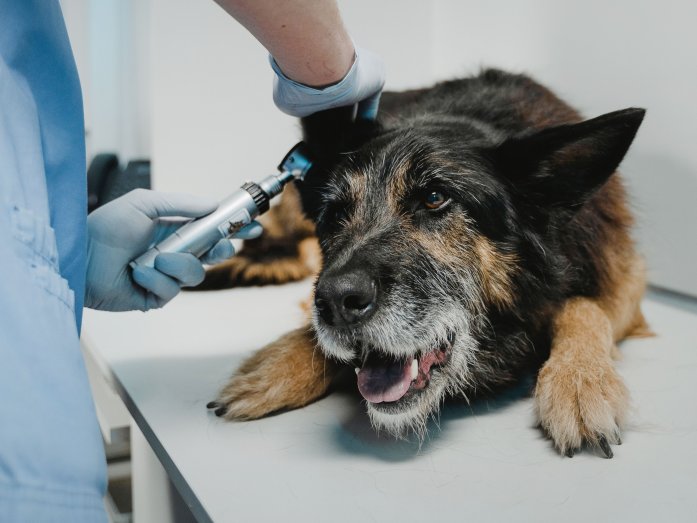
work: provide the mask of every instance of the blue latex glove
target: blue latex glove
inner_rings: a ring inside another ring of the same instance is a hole
[[[196,286],[204,280],[205,272],[202,263],[217,263],[234,255],[235,250],[230,240],[222,239],[200,260],[188,253],[162,253],[155,258],[155,268],[139,267],[132,271],[128,264],[153,245],[161,241],[183,224],[182,220],[172,221],[172,217],[196,218],[209,214],[217,208],[217,201],[188,195],[176,194],[137,189],[99,208],[88,216],[88,254],[85,305],[90,308],[109,311],[146,310],[161,307],[179,293],[181,286]],[[263,230],[256,221],[239,231],[236,237],[246,239],[259,236]]]
[[[313,88],[297,82],[285,76],[273,57],[269,57],[272,68],[276,74],[274,80],[273,97],[275,103],[280,110],[290,115],[298,117],[304,117],[317,112],[342,106],[357,105],[356,117],[373,120],[377,114],[380,95],[385,81],[385,71],[383,62],[379,56],[365,49],[356,47],[354,63],[344,78],[336,84],[323,88]]]

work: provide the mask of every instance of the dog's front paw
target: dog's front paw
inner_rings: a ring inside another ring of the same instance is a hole
[[[228,419],[255,419],[276,411],[301,407],[315,400],[325,393],[335,372],[335,364],[325,359],[314,343],[309,328],[303,328],[289,333],[251,356],[233,375],[229,382],[220,392],[217,399],[206,405],[210,409],[214,409],[216,415]]]
[[[577,361],[558,361],[552,358],[545,364],[539,374],[535,391],[535,401],[538,418],[542,427],[552,439],[559,451],[570,457],[585,443],[598,447],[607,458],[612,458],[613,454],[610,444],[621,444],[620,431],[629,402],[628,392],[608,357],[583,364]]]

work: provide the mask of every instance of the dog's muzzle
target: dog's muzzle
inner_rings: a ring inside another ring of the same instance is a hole
[[[333,327],[354,327],[366,321],[374,314],[377,304],[377,282],[365,269],[355,268],[325,273],[319,279],[316,287],[315,298],[315,307],[322,321]]]

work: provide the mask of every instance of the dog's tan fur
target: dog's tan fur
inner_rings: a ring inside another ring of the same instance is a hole
[[[225,417],[229,419],[254,419],[284,408],[296,408],[304,406],[325,394],[337,370],[336,365],[325,358],[317,347],[310,327],[303,327],[286,334],[248,358],[235,373],[229,383],[219,394],[219,403],[229,406]]]
[[[516,260],[514,255],[501,252],[494,247],[490,241],[481,235],[477,235],[474,242],[474,247],[479,265],[480,280],[486,296],[491,303],[501,308],[511,304],[514,298],[511,293],[511,287],[510,283],[511,275],[516,265]]]
[[[614,227],[608,227],[608,239],[594,254],[603,270],[601,274],[602,292],[598,298],[575,297],[567,301],[553,317],[553,339],[549,358],[540,371],[534,393],[536,410],[540,424],[545,429],[561,452],[580,447],[583,440],[597,445],[601,436],[610,438],[610,442],[619,443],[621,427],[626,419],[630,396],[612,361],[620,356],[615,344],[628,336],[651,335],[640,309],[640,304],[646,285],[645,266],[642,258],[636,254],[633,243],[628,231],[634,221],[624,202],[624,189],[616,176],[608,180],[603,211],[613,218]]]

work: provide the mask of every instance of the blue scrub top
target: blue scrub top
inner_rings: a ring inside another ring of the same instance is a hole
[[[26,80],[37,109],[51,225],[55,232],[60,273],[67,281],[75,296],[75,319],[79,332],[85,289],[86,257],[86,176],[83,105],[80,84],[72,52],[59,3],[55,0],[0,0],[0,55],[8,67]]]
[[[86,257],[86,186],[84,128],[80,85],[60,7],[56,0],[0,0],[0,523],[69,521],[74,523],[107,521],[102,498],[106,487],[106,468],[103,445],[79,343],[79,328],[84,294]]]

